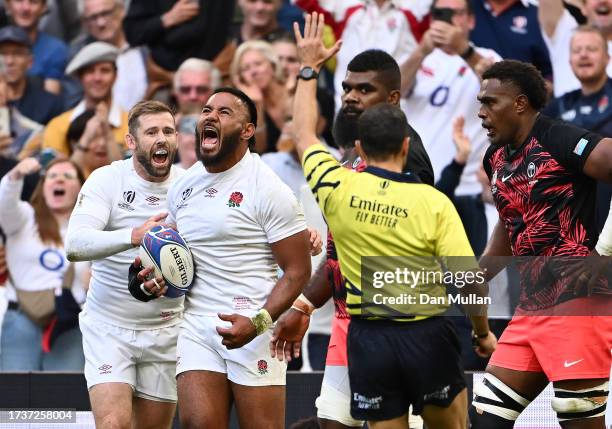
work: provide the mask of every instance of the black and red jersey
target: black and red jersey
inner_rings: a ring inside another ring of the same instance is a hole
[[[486,153],[483,162],[490,182],[495,204],[509,236],[513,256],[587,256],[595,246],[597,235],[594,215],[596,196],[596,181],[582,173],[588,155],[603,138],[586,130],[539,115],[529,135],[521,147],[514,151],[508,146],[490,146]],[[564,287],[562,278],[543,276],[542,263],[530,263],[530,269],[521,270],[522,287],[520,306],[527,311],[549,307],[574,297],[574,291]]]

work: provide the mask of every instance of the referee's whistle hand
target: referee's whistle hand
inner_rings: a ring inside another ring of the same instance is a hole
[[[229,350],[241,347],[247,344],[257,336],[256,330],[250,318],[237,314],[218,314],[219,319],[232,323],[231,327],[216,327],[217,332],[223,339],[222,344]]]

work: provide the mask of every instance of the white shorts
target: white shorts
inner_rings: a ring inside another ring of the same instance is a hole
[[[270,357],[269,344],[272,334],[271,329],[255,338],[251,342],[240,348],[231,350],[222,345],[222,338],[216,331],[217,326],[230,327],[231,323],[220,320],[217,316],[209,316],[189,314],[185,313],[180,329],[177,347],[177,375],[183,372],[195,370],[201,370],[217,372],[227,374],[227,379],[237,384],[248,386],[286,385],[286,362],[281,362]]]
[[[136,396],[152,400],[171,402],[177,402],[177,395],[175,374],[176,370],[176,346],[179,324],[164,328],[148,330],[131,330],[108,324],[95,320],[83,310],[80,314],[80,327],[83,338],[83,346],[86,363],[84,369],[88,390],[98,384],[113,382],[127,383],[131,386]]]
[[[336,421],[350,427],[363,427],[364,422],[353,418],[350,413],[350,399],[351,395],[348,372],[348,367],[344,366],[326,365],[320,395],[316,400],[315,404],[317,408],[317,417],[332,421]],[[409,413],[408,417],[409,427],[412,429],[419,429],[423,427],[423,421],[419,416],[415,416]]]

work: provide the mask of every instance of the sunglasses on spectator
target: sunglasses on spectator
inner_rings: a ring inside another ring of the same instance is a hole
[[[210,92],[211,88],[207,86],[180,86],[179,88],[179,92],[184,95],[190,94],[194,89],[198,95],[203,95],[209,92]]]
[[[116,9],[116,5],[114,7],[108,10],[102,11],[98,13],[94,14],[84,17],[84,20],[89,23],[93,23],[97,21],[100,18],[108,19],[112,16]]]
[[[45,178],[49,180],[53,180],[62,177],[66,180],[75,180],[78,178],[76,173],[72,172],[56,173],[58,172],[50,172],[45,175]]]

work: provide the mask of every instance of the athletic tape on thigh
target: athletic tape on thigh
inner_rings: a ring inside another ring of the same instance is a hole
[[[474,387],[474,398],[472,403],[475,408],[503,418],[512,421],[516,420],[520,414],[531,401],[521,396],[508,386],[491,374],[487,373],[482,381]]]
[[[595,387],[575,391],[558,388],[554,388],[555,397],[551,401],[552,408],[556,412],[559,421],[603,416],[605,414],[608,392],[609,394],[609,382],[607,381],[600,385]]]

